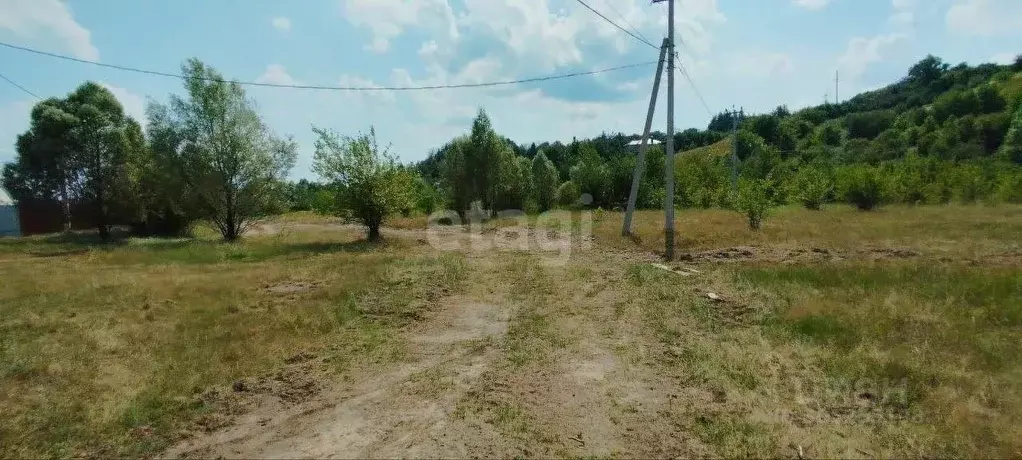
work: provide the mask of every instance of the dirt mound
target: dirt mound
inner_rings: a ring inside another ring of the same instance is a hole
[[[872,247],[862,248],[853,250],[818,247],[783,247],[737,246],[706,251],[685,253],[678,256],[679,261],[698,263],[703,262],[720,262],[759,261],[781,263],[813,263],[846,260],[878,260],[915,258],[921,256],[920,252],[906,248]]]

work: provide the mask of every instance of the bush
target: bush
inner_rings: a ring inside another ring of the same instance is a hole
[[[824,202],[828,199],[833,189],[833,181],[829,174],[823,170],[814,166],[808,166],[800,169],[796,174],[792,182],[790,194],[794,198],[807,209],[814,210],[819,210]]]
[[[860,165],[856,165],[840,168],[836,173],[836,183],[839,196],[848,203],[855,205],[858,209],[866,211],[873,210],[887,201],[890,187],[886,175],[879,167]]]
[[[736,209],[744,214],[748,219],[749,228],[753,230],[757,230],[761,228],[761,223],[772,203],[768,195],[769,183],[763,180],[757,179],[743,179],[739,181],[738,192],[736,199]]]
[[[313,211],[321,215],[330,215],[336,213],[337,207],[337,199],[335,193],[327,189],[323,189],[314,193],[310,204]]]
[[[961,202],[965,204],[971,204],[990,196],[994,185],[992,181],[988,181],[981,168],[975,165],[963,165],[955,169],[955,183],[954,196]]]
[[[578,186],[571,181],[566,181],[557,188],[556,195],[556,201],[559,206],[566,207],[570,207],[578,205],[580,200],[581,192]]]
[[[1017,204],[1022,204],[1022,171],[1016,170],[1014,171],[1009,171],[1001,175],[998,186],[996,197],[1001,202]]]
[[[413,190],[413,178],[402,169],[388,149],[379,149],[374,128],[367,134],[361,134],[356,137],[341,136],[331,131],[314,128],[317,138],[312,169],[329,183],[341,184],[336,193],[338,209],[343,216],[357,219],[366,227],[368,240],[380,239],[380,227],[389,215],[410,208]]]

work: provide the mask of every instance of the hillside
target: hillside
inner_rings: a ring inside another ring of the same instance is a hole
[[[914,203],[940,203],[983,200],[1022,201],[1022,64],[1022,57],[1013,64],[950,65],[931,55],[912,66],[901,80],[837,104],[830,103],[793,110],[784,105],[764,114],[719,113],[704,130],[692,128],[674,134],[674,145],[678,152],[676,202],[680,207],[730,207],[733,187],[730,153],[734,117],[738,117],[737,149],[740,179],[761,184],[774,205],[794,202],[807,181],[823,182],[818,189],[829,191],[815,201],[844,199],[836,183],[854,175],[852,182],[873,181],[876,201]],[[617,209],[626,199],[635,163],[635,152],[626,145],[640,135],[619,133],[587,139],[519,145],[501,135],[508,154],[531,160],[541,152],[557,172],[561,191],[588,193],[595,197],[594,206]],[[660,207],[663,199],[663,152],[654,147],[648,155],[645,180],[640,191],[640,207]],[[516,205],[527,206],[529,186],[517,162],[502,161],[514,169],[493,176]],[[443,175],[444,157],[457,142],[453,140],[417,166],[423,177],[442,191],[452,182]],[[665,133],[654,132],[651,137],[665,142]],[[559,203],[572,203],[572,196],[559,196]],[[496,164],[491,161],[474,160],[479,164]],[[809,171],[820,177],[803,177]]]
[[[725,138],[717,142],[706,146],[704,146],[693,148],[679,153],[676,157],[679,162],[688,157],[699,156],[703,155],[713,157],[728,157],[731,153],[732,143],[731,138]]]

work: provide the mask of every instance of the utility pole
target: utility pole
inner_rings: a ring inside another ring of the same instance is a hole
[[[737,194],[738,172],[738,164],[737,147],[738,143],[737,132],[739,120],[738,119],[738,112],[735,111],[733,106],[732,111],[732,138],[731,161],[731,174],[732,190]]]
[[[675,0],[653,0],[654,3],[660,3],[664,1],[668,2],[668,35],[667,39],[668,49],[667,57],[668,61],[667,132],[665,163],[665,180],[666,184],[664,205],[665,211],[665,258],[672,261],[674,257],[674,241],[675,237],[674,216],[674,160],[675,156],[674,145],[674,98],[675,90],[674,86],[675,64],[674,30]]]
[[[840,102],[839,91],[839,70],[835,70],[835,104],[838,104]]]
[[[659,59],[652,90],[647,116],[641,141],[638,151],[636,163],[633,174],[633,180],[629,195],[622,232],[623,237],[631,235],[631,227],[632,219],[636,204],[638,192],[640,185],[645,164],[645,157],[647,149],[659,87],[663,70],[665,54],[668,49],[668,42],[665,37],[661,47]]]

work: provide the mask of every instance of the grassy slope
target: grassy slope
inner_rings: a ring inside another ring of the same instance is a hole
[[[688,150],[678,154],[676,161],[678,162],[683,161],[686,156],[697,155],[707,155],[719,157],[728,156],[731,154],[731,138],[728,137],[713,144],[706,146]]]

